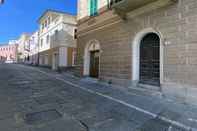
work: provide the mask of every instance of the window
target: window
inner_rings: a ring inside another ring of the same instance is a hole
[[[44,22],[42,25],[42,31],[44,28]]]
[[[74,39],[77,39],[77,29],[74,29]]]
[[[57,24],[59,19],[60,18],[56,18],[55,20],[55,24]]]
[[[58,33],[58,30],[55,30],[55,35],[59,34]]]
[[[47,27],[47,20],[45,20],[45,27]]]
[[[55,38],[57,41],[58,35],[58,30],[55,30]]]
[[[46,43],[48,44],[50,40],[50,36],[48,34],[46,38]]]
[[[41,39],[40,44],[41,48],[43,45],[43,39]]]
[[[35,42],[35,37],[33,35],[32,40],[32,42]]]
[[[98,0],[89,0],[89,3],[90,7],[89,5],[90,11],[89,9],[90,13],[89,11],[90,15],[90,16],[94,16],[98,15]]]
[[[48,24],[49,26],[51,22],[51,18],[49,17],[48,17]]]

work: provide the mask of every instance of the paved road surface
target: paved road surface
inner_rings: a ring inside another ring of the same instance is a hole
[[[145,113],[143,113],[118,102],[106,98],[100,95],[88,92],[60,80],[55,79],[41,72],[37,71],[32,67],[10,64],[0,64],[0,131],[186,131],[177,127],[176,127],[169,123]]]

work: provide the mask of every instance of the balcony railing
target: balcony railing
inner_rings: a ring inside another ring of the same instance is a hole
[[[157,8],[173,3],[179,1],[177,0],[109,0],[109,8],[114,9],[115,9],[116,12],[124,18],[126,13],[141,9],[144,10],[148,11],[147,8],[149,9],[149,10],[153,8]],[[142,10],[141,12],[143,12]]]

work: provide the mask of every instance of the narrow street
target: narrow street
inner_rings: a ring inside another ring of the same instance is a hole
[[[95,93],[89,89],[85,90],[86,85],[84,84],[82,88],[77,88],[70,79],[70,84],[60,79],[56,79],[40,71],[35,67],[10,64],[0,64],[0,131],[184,131],[188,130],[177,126],[177,123],[173,124],[163,120],[151,113],[140,108],[133,109],[135,107],[121,101],[118,101],[109,96],[105,96],[100,93]],[[176,118],[176,113],[172,113],[173,117]],[[192,126],[193,126],[197,123],[194,122]],[[144,95],[141,99],[146,96]],[[159,110],[159,105],[157,105]]]

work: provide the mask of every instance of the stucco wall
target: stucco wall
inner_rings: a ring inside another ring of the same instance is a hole
[[[10,45],[6,45],[0,46],[0,61],[4,61],[7,62],[5,61],[10,62],[8,61],[13,62],[17,62],[17,49],[18,45],[14,44]]]

